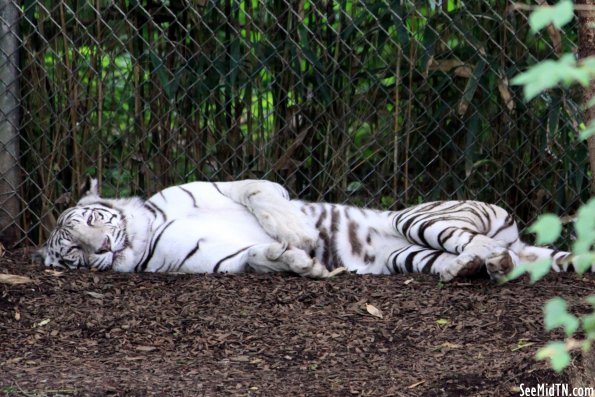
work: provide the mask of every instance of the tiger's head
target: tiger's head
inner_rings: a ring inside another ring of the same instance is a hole
[[[102,270],[107,270],[111,268],[120,253],[129,245],[126,232],[126,220],[121,210],[114,205],[115,200],[101,199],[97,191],[97,180],[91,180],[91,185],[89,189],[75,206],[68,209],[59,216],[56,227],[50,234],[49,238],[37,254],[45,266],[70,269],[87,268]]]

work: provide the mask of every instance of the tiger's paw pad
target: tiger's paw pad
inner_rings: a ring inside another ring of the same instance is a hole
[[[444,282],[448,282],[452,280],[457,277],[463,277],[471,275],[477,273],[481,267],[485,263],[479,256],[470,254],[460,254],[452,264],[445,269],[440,273],[440,279]]]
[[[505,251],[496,252],[486,259],[486,268],[489,275],[491,279],[497,281],[503,278],[514,268],[514,264],[513,260],[508,251],[504,250]]]

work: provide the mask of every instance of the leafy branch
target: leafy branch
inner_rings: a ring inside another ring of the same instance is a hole
[[[589,351],[595,339],[595,295],[585,298],[594,310],[589,314],[578,317],[568,311],[567,302],[562,298],[556,297],[548,301],[544,306],[544,320],[545,330],[549,332],[561,327],[566,337],[564,341],[550,341],[536,353],[536,359],[541,360],[548,359],[552,368],[558,373],[568,366],[571,359],[570,352],[579,349],[584,352]],[[591,57],[577,61],[573,54],[565,54],[558,60],[547,60],[536,65],[515,77],[511,82],[523,86],[525,100],[529,101],[547,90],[560,85],[567,87],[577,82],[586,88],[595,78],[595,58]],[[576,240],[572,246],[571,262],[561,266],[572,266],[580,274],[595,267],[595,197],[579,208],[574,225]],[[574,18],[574,8],[570,0],[562,0],[556,6],[537,7],[529,19],[532,31],[536,32],[547,26],[562,27]],[[554,242],[561,236],[562,222],[555,214],[544,214],[528,229],[537,235],[536,244],[549,244]],[[528,272],[532,283],[536,282],[551,270],[552,264],[551,259],[532,264],[522,264],[509,273],[508,280],[513,279]],[[583,127],[579,137],[584,140],[595,134],[595,124],[591,123],[589,127]],[[584,339],[577,339],[572,336],[580,330],[584,331]],[[595,99],[591,99],[587,106],[594,106]]]

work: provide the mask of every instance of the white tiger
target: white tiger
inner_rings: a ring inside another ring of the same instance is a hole
[[[61,214],[56,226],[39,252],[45,266],[68,268],[93,268],[98,270],[201,273],[210,272],[290,272],[313,278],[328,278],[344,270],[359,273],[385,274],[408,272],[436,273],[444,281],[473,274],[485,269],[492,279],[501,279],[519,262],[531,262],[546,257],[554,258],[554,270],[572,270],[569,253],[524,244],[520,239],[517,226],[512,216],[498,206],[475,201],[450,201],[426,203],[399,211],[381,211],[327,203],[311,203],[290,199],[286,190],[279,184],[262,180],[248,180],[232,182],[195,182],[167,188],[145,201],[139,198],[107,199],[99,197],[97,181],[91,180],[90,188],[77,204]]]

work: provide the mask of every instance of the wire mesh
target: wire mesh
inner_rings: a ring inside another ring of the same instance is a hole
[[[241,178],[265,178],[283,183],[294,196],[309,200],[324,200],[395,209],[431,199],[475,199],[497,203],[517,214],[524,225],[542,211],[571,212],[590,194],[586,146],[576,139],[581,110],[572,91],[552,89],[530,103],[523,102],[520,88],[509,84],[511,77],[538,61],[576,50],[576,24],[563,31],[549,29],[540,34],[529,33],[527,14],[503,0],[386,1],[238,0],[101,0],[80,2],[25,0],[19,4],[7,1],[19,10],[18,20],[1,34],[18,33],[20,108],[18,131],[20,152],[13,158],[21,178],[14,190],[20,204],[12,219],[20,231],[11,243],[38,244],[52,227],[59,212],[74,203],[86,174],[99,178],[104,196],[149,195],[168,185],[195,180],[229,180]]]

